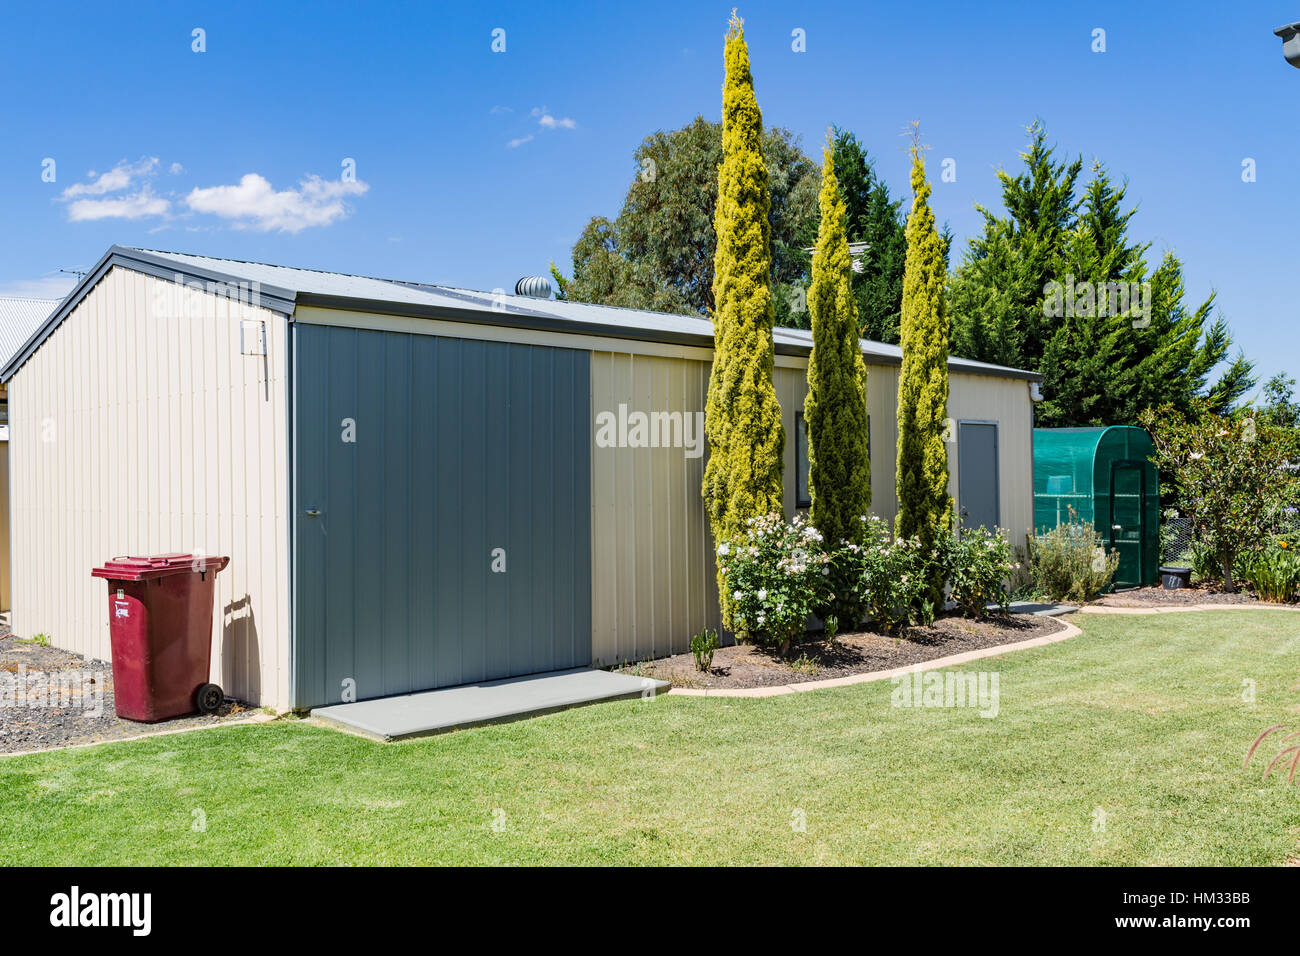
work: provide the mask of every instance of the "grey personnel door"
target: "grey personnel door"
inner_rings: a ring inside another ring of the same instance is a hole
[[[989,422],[958,422],[958,506],[962,526],[972,528],[984,527],[991,530],[1000,524],[997,424]]]
[[[296,323],[293,327],[294,705],[300,708],[374,697],[584,665],[591,660],[589,353],[585,351]]]

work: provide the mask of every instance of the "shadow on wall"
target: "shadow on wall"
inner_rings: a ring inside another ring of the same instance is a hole
[[[261,701],[260,651],[256,621],[252,608],[250,595],[246,595],[229,603],[223,608],[223,629],[221,655],[222,665],[221,674],[230,676],[230,686],[224,686],[227,696],[236,696],[247,702]]]

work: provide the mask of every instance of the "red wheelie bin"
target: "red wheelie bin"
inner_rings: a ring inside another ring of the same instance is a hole
[[[141,722],[156,722],[190,714],[216,712],[224,697],[221,687],[209,682],[215,578],[231,559],[190,554],[167,554],[155,556],[117,557],[92,570],[92,576],[107,579],[115,704],[117,716]]]

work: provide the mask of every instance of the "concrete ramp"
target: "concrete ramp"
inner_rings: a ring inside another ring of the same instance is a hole
[[[600,701],[654,696],[669,690],[669,682],[587,668],[573,669],[458,686],[398,696],[313,708],[312,717],[386,742],[436,734],[465,728],[520,719]]]

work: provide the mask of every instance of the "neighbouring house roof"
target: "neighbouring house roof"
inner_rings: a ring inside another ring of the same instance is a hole
[[[119,246],[113,246],[61,304],[7,361],[0,372],[0,380],[7,381],[112,266],[119,266],[170,280],[224,285],[250,303],[290,316],[298,305],[458,321],[476,324],[567,332],[712,348],[713,324],[705,318],[471,290],[433,284],[376,278]],[[1033,372],[953,357],[948,362],[953,371],[1037,381],[1042,377]],[[778,327],[773,334],[777,353],[805,355],[811,350],[811,332]],[[902,352],[898,346],[862,339],[864,357],[878,364],[900,364]]]
[[[37,298],[0,296],[0,367],[7,366],[17,353],[33,335],[59,304],[60,300]]]

